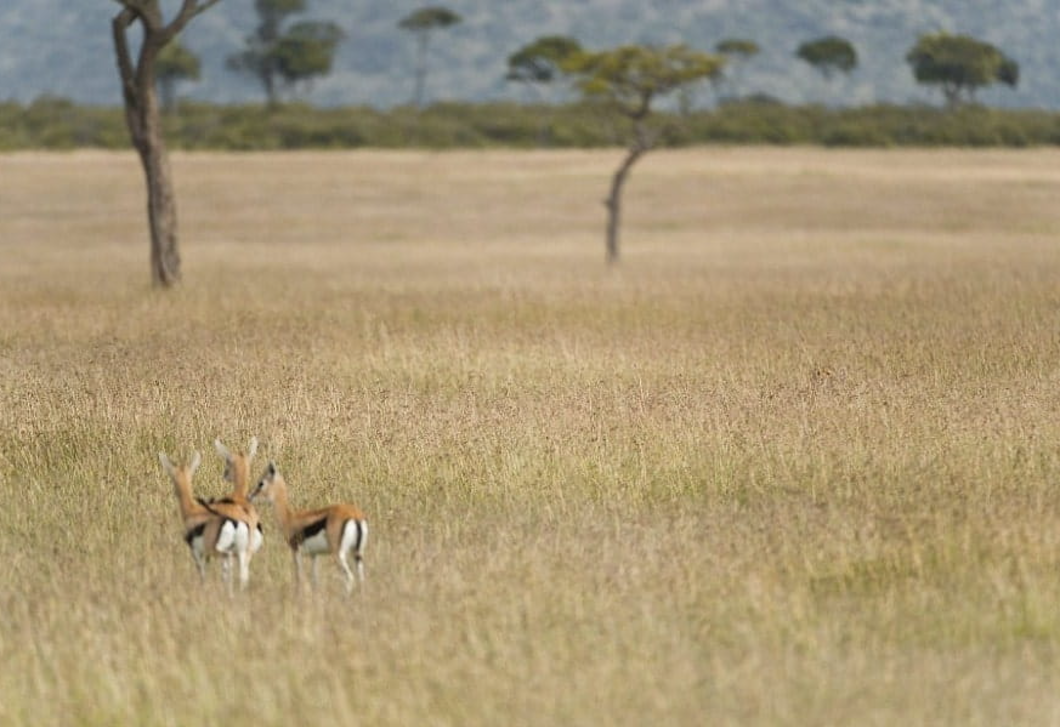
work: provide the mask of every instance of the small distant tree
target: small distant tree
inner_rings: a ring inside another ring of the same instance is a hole
[[[278,41],[273,52],[277,70],[285,85],[290,88],[309,83],[317,77],[331,73],[335,51],[338,45],[345,37],[344,33],[335,23],[306,21],[294,24]]]
[[[454,12],[443,6],[430,6],[416,10],[399,21],[398,27],[413,34],[417,42],[417,55],[415,69],[415,84],[412,102],[416,108],[422,108],[425,98],[428,67],[428,48],[431,35],[435,30],[448,28],[461,22],[462,18]]]
[[[828,36],[815,40],[806,42],[800,45],[796,53],[797,57],[808,63],[823,76],[826,80],[830,80],[837,73],[848,74],[858,66],[858,58],[856,50],[850,42],[837,36]]]
[[[998,83],[1014,87],[1018,85],[1020,72],[1018,63],[1005,55],[1001,50],[989,43],[964,35],[952,35],[942,32],[923,35],[905,56],[918,83],[940,87],[947,105],[951,108],[956,107],[965,102],[974,102],[977,89]]]
[[[335,52],[345,35],[338,25],[329,21],[301,21],[284,30],[287,18],[306,10],[308,0],[255,0],[255,7],[259,20],[259,25],[253,34],[246,37],[244,50],[227,58],[228,69],[252,76],[260,82],[269,108],[276,108],[283,91],[295,88],[300,83],[305,83],[316,77],[330,73]]]
[[[655,146],[659,134],[648,126],[653,103],[658,99],[716,74],[724,66],[724,58],[692,50],[683,44],[663,47],[625,46],[602,52],[577,54],[565,64],[567,70],[575,75],[579,88],[586,99],[600,102],[607,111],[626,120],[630,128],[626,156],[614,175],[605,205],[608,211],[606,234],[606,261],[612,265],[619,261],[619,230],[621,215],[621,198],[624,185],[634,164]]]
[[[796,52],[796,56],[810,65],[828,82],[835,78],[837,74],[849,74],[857,67],[858,63],[857,53],[853,45],[848,41],[837,36],[828,36],[801,44]]]
[[[537,89],[539,96],[543,97],[545,89],[553,85],[565,75],[564,66],[571,58],[582,52],[582,47],[576,39],[566,36],[542,36],[509,56],[506,80]]]
[[[183,81],[199,81],[201,68],[199,58],[193,53],[180,43],[179,39],[170,43],[160,52],[156,61],[156,75],[163,111],[170,113],[176,108],[176,85]]]
[[[725,73],[718,73],[716,80],[719,85],[726,81],[731,88],[730,95],[736,98],[737,94],[736,74],[745,64],[760,53],[760,46],[752,40],[739,38],[726,38],[715,45],[715,52],[726,59]]]
[[[582,48],[578,40],[565,36],[543,36],[525,46],[508,57],[508,72],[505,80],[521,84],[525,87],[534,91],[537,101],[548,103],[556,100],[547,92],[556,87],[567,75],[563,65],[582,52]],[[544,144],[547,138],[551,120],[548,116],[543,115],[539,136],[539,143]]]
[[[181,275],[177,228],[176,202],[168,156],[164,141],[156,82],[158,59],[164,48],[198,15],[216,4],[221,0],[183,0],[175,15],[168,23],[164,20],[159,0],[115,0],[122,8],[112,21],[112,33],[123,97],[126,124],[134,147],[137,151],[144,171],[148,195],[148,216],[151,244],[151,269],[153,283],[167,288],[180,280]],[[139,49],[134,59],[127,36],[129,29],[135,25],[140,25]]]

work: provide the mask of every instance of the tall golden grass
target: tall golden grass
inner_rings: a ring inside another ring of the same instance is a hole
[[[378,724],[382,725],[1060,724],[1060,204],[1060,152],[709,149],[649,155],[630,179],[621,269],[604,270],[602,197],[619,152],[176,155],[186,283],[164,295],[149,288],[142,180],[131,154],[7,155],[0,162],[0,725]],[[176,502],[155,453],[206,458],[195,485],[205,496],[226,491],[212,438],[238,446],[254,435],[287,476],[295,506],[354,500],[369,513],[368,588],[347,600],[330,562],[316,594],[294,594],[288,553],[268,511],[266,541],[246,592],[227,598],[215,568],[202,588],[181,538]]]

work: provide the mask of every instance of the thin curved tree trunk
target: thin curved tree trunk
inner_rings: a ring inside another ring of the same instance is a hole
[[[605,201],[605,205],[608,211],[608,218],[606,232],[606,260],[609,265],[615,265],[619,260],[620,255],[619,244],[619,235],[621,219],[621,205],[623,188],[633,165],[647,150],[635,145],[629,151],[625,159],[613,177],[609,196]]]
[[[620,257],[620,249],[619,244],[620,234],[622,195],[625,183],[634,164],[652,148],[653,143],[648,134],[643,122],[646,111],[634,120],[634,139],[623,162],[613,176],[610,192],[605,202],[608,213],[606,232],[606,261],[611,266],[618,264]]]

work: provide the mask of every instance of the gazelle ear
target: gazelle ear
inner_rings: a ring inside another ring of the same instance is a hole
[[[220,456],[227,460],[232,458],[229,451],[223,444],[219,438],[215,438],[214,445],[215,449]]]
[[[196,450],[193,454],[192,460],[189,467],[189,476],[194,474],[197,469],[201,463],[201,454]]]
[[[256,436],[252,436],[249,442],[247,456],[248,460],[252,460],[256,453],[258,446],[258,440]]]
[[[175,470],[174,466],[165,453],[159,452],[158,454],[161,465],[166,473],[173,478]]]
[[[267,468],[266,472],[267,476],[272,477],[274,476],[279,472],[274,462],[270,461]]]

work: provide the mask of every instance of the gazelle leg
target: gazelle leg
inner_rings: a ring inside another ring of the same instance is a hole
[[[345,575],[346,587],[347,593],[352,592],[354,584],[354,576],[347,561],[347,553],[343,550],[339,550],[337,554],[337,560]]]
[[[292,553],[295,575],[295,581],[294,585],[296,592],[301,592],[302,576],[302,563],[301,554],[298,549],[293,549]]]
[[[200,583],[204,584],[206,576],[205,571],[205,557],[202,553],[198,553],[193,550],[192,553],[196,568],[200,579]]]
[[[238,557],[239,572],[240,588],[245,589],[249,581],[249,569],[250,555],[247,550],[240,550],[237,555]]]
[[[311,566],[312,581],[312,585],[315,591],[319,586],[319,564],[317,556],[313,555],[311,558],[312,568]]]
[[[365,579],[365,575],[363,558],[360,552],[355,552],[354,556],[356,565],[356,569],[359,583],[363,583]]]
[[[228,591],[229,595],[233,595],[232,564],[232,554],[224,554],[222,562],[222,579]]]

